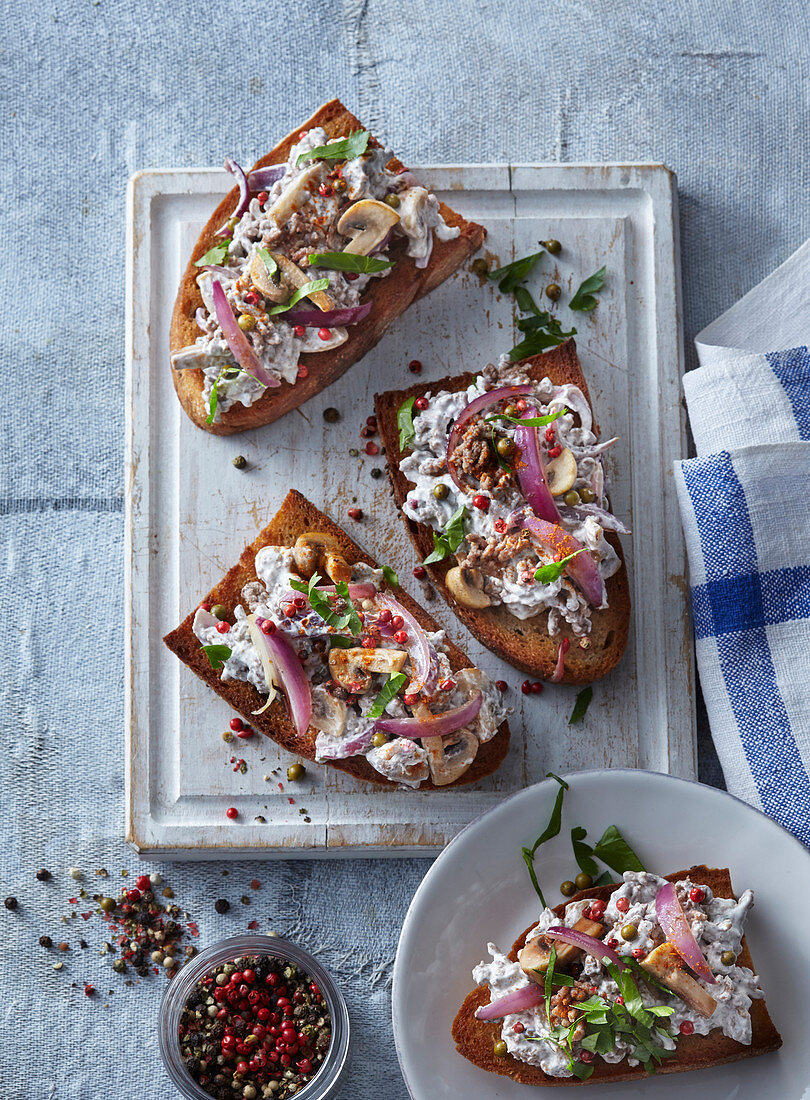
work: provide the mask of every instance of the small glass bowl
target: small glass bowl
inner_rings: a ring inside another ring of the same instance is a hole
[[[192,1077],[186,1068],[179,1049],[178,1032],[182,1010],[196,982],[216,966],[246,955],[270,956],[297,964],[317,983],[327,1003],[332,1023],[331,1043],[318,1072],[295,1096],[297,1100],[322,1100],[332,1094],[344,1067],[348,1053],[350,1026],[347,1007],[343,995],[327,971],[307,952],[297,945],[280,937],[257,935],[239,935],[220,941],[202,951],[189,962],[168,985],[161,1004],[159,1019],[159,1042],[162,1059],[172,1081],[186,1100],[211,1100],[211,1096]]]

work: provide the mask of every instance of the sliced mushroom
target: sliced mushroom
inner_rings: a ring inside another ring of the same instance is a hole
[[[368,649],[357,647],[347,649],[333,648],[330,652],[328,662],[332,677],[354,694],[365,694],[371,685],[371,672],[395,674],[400,672],[408,656],[407,651],[392,649]]]
[[[341,700],[337,699],[322,687],[317,687],[312,693],[313,710],[310,725],[332,737],[341,737],[345,731],[348,712],[346,704]]]
[[[312,280],[308,277],[302,269],[287,257],[280,253],[271,252],[272,257],[278,265],[282,282],[291,290],[297,290]],[[306,296],[322,311],[328,311],[334,309],[334,302],[325,291],[315,291]]]
[[[427,753],[432,782],[437,786],[449,785],[458,779],[469,769],[477,754],[479,746],[478,740],[471,730],[464,728],[445,737],[422,737],[422,744]]]
[[[351,575],[351,568],[344,558],[341,549],[341,544],[335,536],[318,531],[308,531],[299,536],[294,547],[294,560],[296,568],[302,576],[309,580],[317,570],[323,570],[334,583],[349,582]]]
[[[249,269],[251,281],[266,299],[279,303],[285,301],[290,295],[289,288],[285,281],[281,279],[280,269],[277,270],[275,280],[268,270],[267,266],[258,252],[254,252]]]
[[[532,981],[543,984],[550,957],[550,949],[546,944],[542,935],[528,941],[519,954],[518,959],[522,970]],[[582,949],[570,944],[555,941],[556,960],[555,969],[562,969],[578,955]],[[581,917],[573,926],[573,930],[582,932],[595,938],[600,938],[604,932],[604,926],[585,917]]]
[[[280,228],[284,226],[291,216],[309,202],[314,191],[323,180],[328,167],[322,162],[316,161],[303,171],[294,182],[284,189],[279,197],[268,211],[268,215],[276,224]]]
[[[362,199],[348,207],[337,223],[337,231],[344,236],[352,238],[349,244],[345,247],[344,252],[360,255],[368,255],[381,243],[399,219],[399,214],[385,203],[372,199]]]
[[[366,759],[376,770],[390,780],[415,789],[429,776],[429,770],[426,751],[414,742],[404,737],[398,737],[393,740],[368,752]]]
[[[577,464],[574,456],[570,449],[564,447],[560,454],[545,466],[546,481],[553,496],[559,496],[569,491],[573,486],[577,476]]]
[[[483,591],[484,577],[478,570],[456,566],[447,571],[445,579],[447,585],[456,602],[462,606],[473,609],[480,609],[490,606],[492,602],[491,598]]]
[[[718,1004],[703,987],[686,972],[685,965],[680,955],[671,943],[666,942],[656,948],[640,963],[641,967],[674,992],[690,1008],[705,1018],[711,1017]]]

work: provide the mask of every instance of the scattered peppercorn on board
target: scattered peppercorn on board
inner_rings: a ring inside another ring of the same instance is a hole
[[[133,848],[147,856],[194,858],[430,854],[443,847],[472,818],[551,771],[634,766],[689,777],[695,776],[693,652],[686,600],[685,558],[671,469],[685,449],[675,182],[661,165],[442,166],[415,170],[437,196],[489,231],[482,253],[491,269],[538,250],[540,240],[559,239],[562,252],[544,256],[527,284],[544,309],[543,286],[555,282],[563,291],[553,310],[565,328],[577,327],[577,347],[602,435],[622,437],[606,458],[613,510],[633,531],[622,539],[632,586],[633,622],[627,653],[617,667],[597,684],[584,718],[569,727],[578,689],[547,684],[541,693],[520,691],[524,676],[482,647],[412,571],[418,564],[390,496],[378,436],[361,432],[372,412],[373,393],[409,385],[409,364],[416,360],[422,380],[441,379],[495,360],[519,341],[514,302],[468,265],[398,319],[379,344],[338,382],[275,424],[231,437],[213,437],[194,428],[176,401],[168,361],[170,314],[181,271],[204,222],[231,182],[225,170],[156,170],[135,174],[128,189],[126,565],[126,835]],[[372,787],[336,771],[307,764],[304,777],[288,781],[289,754],[258,734],[244,741],[230,731],[231,711],[168,652],[161,639],[226,571],[277,509],[290,486],[300,490],[381,562],[394,567],[403,586],[431,611],[477,666],[510,686],[512,746],[496,774],[468,789],[427,792]],[[593,312],[571,312],[566,304],[582,281],[605,264],[608,275]]]

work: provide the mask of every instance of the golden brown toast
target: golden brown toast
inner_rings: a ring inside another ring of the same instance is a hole
[[[397,261],[386,279],[373,280],[366,292],[375,304],[363,322],[349,327],[347,342],[332,350],[315,354],[301,354],[300,363],[308,368],[308,375],[291,385],[283,381],[278,389],[268,390],[249,408],[236,402],[216,423],[206,424],[207,411],[202,400],[204,377],[201,369],[172,370],[174,385],[183,408],[197,426],[217,435],[228,435],[273,422],[333,383],[379,341],[390,324],[415,300],[444,282],[484,242],[485,230],[440,203],[440,211],[447,225],[460,227],[460,236],[446,242],[434,238],[430,260],[424,269],[416,268],[414,260],[404,255],[407,242],[397,242],[390,250],[390,259]],[[170,336],[171,353],[194,342],[200,332],[194,318],[196,310],[203,305],[196,278],[201,270],[194,265],[217,241],[217,233],[237,206],[239,191],[235,186],[216,208],[202,232],[181,281],[173,313]],[[336,98],[325,105],[257,162],[253,169],[286,162],[300,131],[322,126],[330,140],[363,128],[361,122]],[[395,169],[403,166],[394,157],[389,166]]]
[[[280,695],[263,714],[253,714],[267,701],[252,685],[241,681],[222,681],[219,670],[213,670],[192,629],[196,607],[178,627],[164,638],[166,645],[201,679],[241,715],[247,723],[288,750],[314,761],[317,730],[311,726],[303,736],[298,735],[289,717],[285,701]],[[226,606],[230,612],[241,599],[242,588],[246,583],[257,580],[254,557],[261,548],[271,545],[292,546],[302,533],[315,530],[331,534],[339,540],[342,554],[350,564],[362,562],[376,568],[378,564],[356,544],[345,532],[297,491],[291,490],[273,519],[242,553],[238,563],[199,601]],[[493,739],[482,744],[470,768],[454,783],[437,789],[431,781],[422,782],[419,790],[446,789],[475,782],[495,771],[504,759],[508,749],[510,736],[508,723],[503,721]],[[397,786],[379,773],[361,755],[343,760],[327,761],[330,765],[361,779],[390,787]],[[389,589],[386,583],[385,587],[414,616],[425,630],[433,632],[441,628],[405,591]],[[448,640],[448,656],[453,672],[471,666],[470,661],[460,649]]]
[[[467,995],[452,1025],[452,1033],[459,1053],[482,1069],[507,1076],[520,1083],[547,1086],[560,1086],[608,1082],[613,1083],[643,1079],[649,1075],[642,1064],[632,1068],[625,1060],[611,1064],[598,1057],[594,1063],[594,1074],[584,1082],[574,1077],[560,1078],[547,1075],[539,1067],[526,1064],[510,1056],[496,1057],[493,1051],[494,1043],[501,1038],[501,1021],[480,1022],[474,1015],[477,1008],[490,1002],[490,991],[483,985]],[[675,1053],[656,1068],[656,1074],[681,1072],[706,1068],[774,1051],[782,1045],[782,1039],[770,1017],[764,999],[757,999],[751,1004],[752,1040],[748,1046],[727,1037],[718,1028],[705,1036],[696,1034],[679,1036]],[[665,876],[671,882],[688,879],[709,887],[717,897],[734,898],[729,870],[700,865]],[[608,900],[617,883],[580,892],[554,908],[555,913],[562,919],[567,904],[584,898]],[[756,972],[744,937],[737,963]],[[514,943],[508,958],[515,961],[533,924]]]
[[[620,542],[615,534],[609,532],[606,536],[618,552],[622,563],[617,573],[606,581],[608,609],[592,612],[591,648],[583,650],[567,624],[555,639],[548,634],[546,612],[527,620],[518,619],[502,605],[475,611],[456,604],[443,579],[456,560],[450,559],[427,566],[431,579],[462,622],[479,641],[514,666],[548,681],[555,671],[560,637],[568,637],[571,643],[565,659],[563,683],[580,684],[599,680],[617,664],[626,646],[630,622],[630,599],[628,578]],[[401,509],[411,484],[398,467],[404,452],[400,451],[397,412],[407,398],[441,390],[456,391],[468,387],[475,379],[472,371],[434,383],[422,382],[405,389],[375,395],[375,407],[380,435],[386,452],[388,473],[398,509],[421,561],[433,550],[432,528],[406,518]],[[575,344],[572,338],[558,347],[525,360],[519,365],[532,380],[538,381],[547,376],[557,385],[568,383],[578,386],[590,404],[588,389],[577,355]]]

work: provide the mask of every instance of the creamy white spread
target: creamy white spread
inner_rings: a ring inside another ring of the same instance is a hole
[[[745,1046],[751,1042],[751,1000],[764,997],[758,978],[750,969],[720,961],[725,951],[739,955],[746,917],[754,902],[751,890],[744,891],[739,900],[714,897],[709,888],[686,879],[675,883],[678,896],[694,936],[716,978],[715,985],[695,978],[718,1004],[708,1019],[688,1007],[681,999],[645,982],[637,975],[637,986],[645,1005],[667,1005],[675,1011],[660,1021],[671,1034],[671,1038],[655,1032],[655,1039],[663,1049],[675,1050],[681,1024],[688,1020],[695,1034],[706,1035],[714,1028]],[[665,939],[655,914],[655,896],[667,880],[646,872],[624,872],[624,883],[611,894],[603,920],[605,941],[619,941],[614,950],[621,955],[627,955],[641,947],[648,952]],[[567,1050],[545,1037],[552,1035],[544,1003],[537,1007],[503,1017],[501,1035],[509,1054],[556,1077],[572,1077]],[[491,960],[481,962],[472,972],[476,983],[490,986],[491,1001],[532,984],[517,962],[513,962],[493,943],[487,944]],[[583,978],[604,1000],[615,1001],[619,995],[618,986],[593,956],[581,956]],[[569,903],[562,920],[547,907],[527,936],[527,942],[555,925],[575,926],[588,902]],[[636,1044],[618,1037],[613,1051],[599,1056],[612,1063],[626,1058],[630,1065],[640,1064],[631,1056]],[[619,930],[627,924],[636,925],[639,935],[629,942],[623,940]],[[696,885],[704,891],[704,901],[695,904],[688,895]],[[624,913],[615,906],[618,898],[626,898],[631,905]],[[582,1046],[575,1040],[572,1054],[576,1059]]]
[[[475,506],[474,498],[480,491],[474,470],[461,476],[469,491],[461,490],[447,470],[446,456],[450,431],[455,420],[472,401],[493,389],[530,382],[504,355],[496,367],[491,365],[464,391],[427,393],[428,408],[413,414],[415,437],[406,457],[398,465],[411,484],[402,509],[408,518],[441,532],[461,506],[466,507],[465,538],[455,555],[459,565],[484,573],[484,590],[495,604],[503,604],[516,618],[529,619],[547,611],[549,634],[558,635],[562,622],[568,623],[574,634],[583,637],[590,633],[592,608],[566,573],[547,583],[534,580],[536,568],[553,560],[552,552],[544,553],[523,533],[521,539],[514,536],[515,518],[521,510],[531,512],[516,478],[499,471],[494,452],[495,440],[514,440],[515,426],[504,420],[485,423],[481,433],[490,452],[488,476],[500,480],[496,487],[483,491],[489,505],[485,511]],[[606,496],[602,452],[616,440],[600,444],[594,432],[591,411],[581,391],[574,385],[555,386],[546,376],[522,399],[541,416],[567,409],[546,429],[536,429],[545,466],[565,447],[576,461],[576,476],[567,492],[576,494],[577,502],[569,506],[561,496],[556,499],[562,527],[587,548],[596,562],[603,582],[603,607],[608,606],[604,582],[620,568],[620,557],[605,537],[605,530],[627,531],[610,512]],[[473,433],[482,425],[480,416],[469,421]],[[444,496],[436,497],[436,486],[443,486]],[[489,408],[482,415],[489,416],[498,408]]]
[[[371,279],[386,277],[390,269],[370,275],[345,273],[306,265],[309,253],[343,251],[349,240],[337,231],[337,222],[350,203],[367,198],[379,200],[396,193],[400,217],[387,244],[374,254],[387,260],[390,244],[398,238],[407,240],[406,254],[421,268],[430,260],[434,234],[442,241],[458,236],[459,228],[447,226],[440,213],[438,201],[407,172],[392,172],[386,167],[393,155],[382,147],[369,147],[365,153],[347,161],[311,161],[297,165],[299,155],[342,138],[328,140],[324,130],[316,127],[304,134],[292,148],[282,177],[273,184],[263,204],[255,195],[234,227],[225,258],[213,271],[202,269],[196,280],[205,306],[196,314],[201,333],[193,344],[180,349],[171,356],[174,369],[198,368],[204,371],[203,403],[208,410],[214,383],[218,387],[214,421],[237,402],[249,407],[265,393],[263,384],[238,366],[217,320],[211,293],[212,280],[219,281],[236,316],[247,315],[256,323],[245,335],[263,368],[273,377],[294,385],[299,375],[299,355],[329,350],[347,340],[345,327],[297,329],[280,315],[269,316],[263,296],[257,300],[248,268],[258,246],[285,255],[305,271],[308,279],[328,278],[327,293],[337,309],[356,306]],[[334,189],[336,177],[346,188]],[[341,176],[333,176],[338,166]]]
[[[303,579],[296,570],[293,548],[267,545],[256,554],[255,567],[258,580],[243,586],[241,603],[234,608],[234,622],[224,634],[217,629],[218,620],[209,611],[198,607],[192,626],[202,646],[225,645],[230,651],[220,673],[222,680],[248,681],[262,696],[270,693],[264,662],[251,637],[248,614],[271,620],[292,644],[311,687],[312,709],[311,726],[317,729],[316,760],[325,761],[363,755],[374,768],[392,782],[414,788],[431,777],[437,779],[432,769],[442,766],[442,760],[429,764],[428,754],[418,738],[395,736],[382,744],[373,744],[376,718],[367,716],[380,690],[389,679],[389,672],[370,672],[371,683],[366,690],[353,693],[344,689],[333,679],[328,662],[333,636],[342,633],[327,623],[289,583]],[[483,700],[478,715],[463,728],[444,737],[444,749],[450,759],[457,744],[476,755],[478,745],[491,739],[510,710],[492,679],[476,668],[451,671],[443,631],[425,632],[432,666],[427,684],[412,696],[407,696],[408,685],[388,702],[383,716],[391,718],[413,718],[415,703],[435,716],[466,704],[480,690]],[[391,630],[380,632],[373,627],[380,610],[374,597],[352,601],[365,618],[364,626],[373,636],[373,649],[401,653],[404,647],[395,641]],[[350,584],[370,584],[380,589],[383,579],[382,571],[358,562],[352,566]],[[288,616],[293,596],[305,605]],[[409,657],[401,669],[410,678],[412,671]]]

